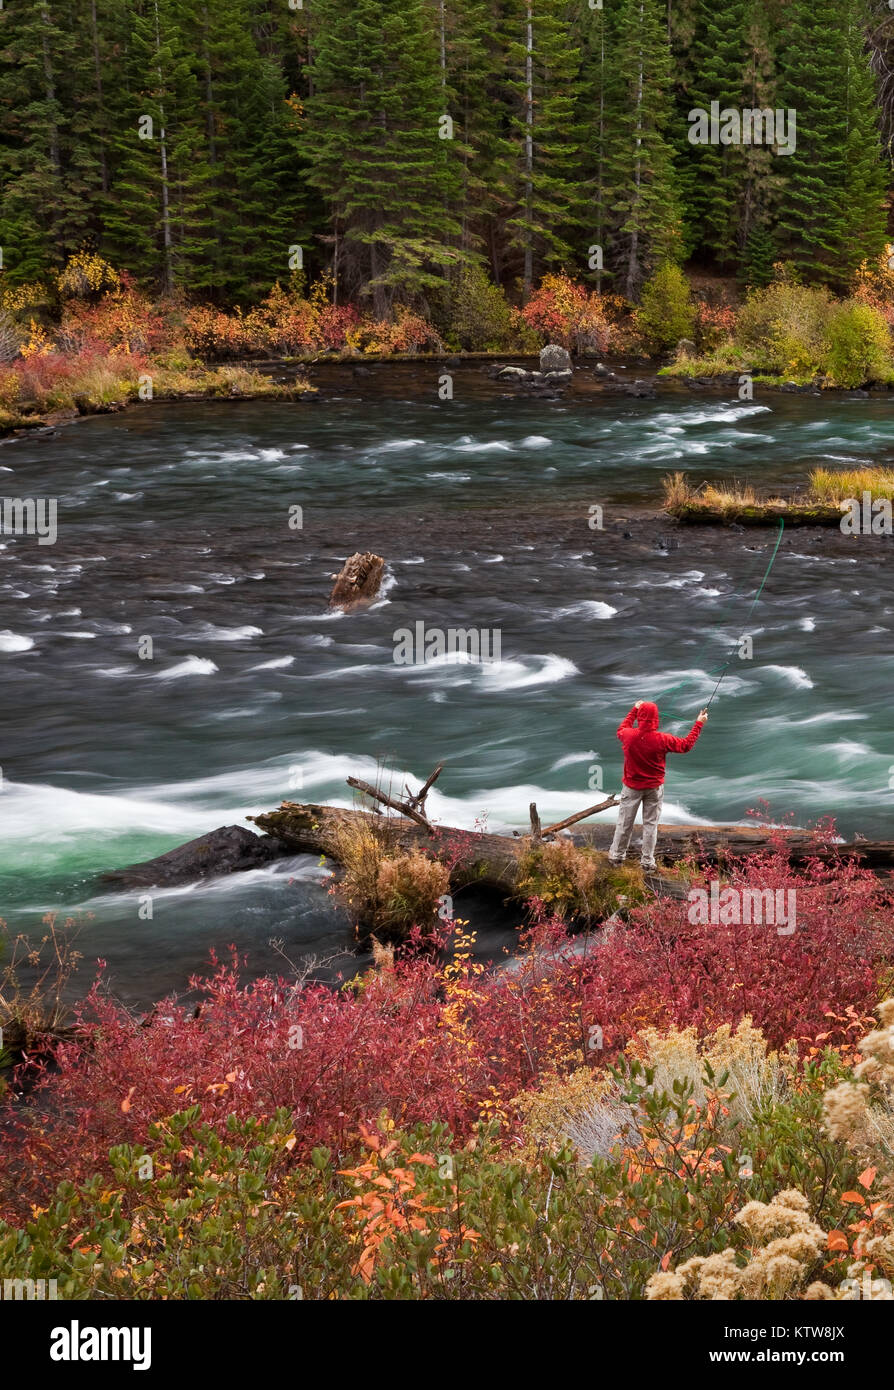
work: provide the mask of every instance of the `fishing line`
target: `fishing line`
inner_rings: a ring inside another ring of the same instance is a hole
[[[778,552],[784,529],[784,521],[780,516],[779,529],[774,548],[760,584],[754,596],[742,627],[746,627],[767,582]],[[738,648],[739,638],[733,644],[725,660],[719,668],[720,674],[705,708],[709,709]],[[656,703],[663,701],[666,696],[685,685],[693,683],[691,677],[670,687],[657,698]],[[710,671],[718,670],[717,665]],[[667,718],[675,718],[671,713]]]

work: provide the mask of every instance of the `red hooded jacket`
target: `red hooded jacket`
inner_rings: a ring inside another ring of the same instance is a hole
[[[653,702],[643,702],[639,708],[633,707],[616,731],[624,749],[624,764],[623,783],[630,788],[640,790],[655,788],[663,784],[665,777],[665,759],[668,752],[688,753],[695,744],[701,732],[702,724],[697,720],[686,737],[680,738],[658,731],[659,710]]]

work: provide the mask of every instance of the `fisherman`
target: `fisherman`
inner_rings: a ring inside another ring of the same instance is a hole
[[[640,804],[642,804],[642,842],[641,863],[644,870],[650,872],[656,869],[655,848],[663,798],[666,754],[671,753],[688,753],[694,746],[708,717],[707,707],[701,710],[689,733],[683,739],[658,730],[659,712],[656,704],[646,701],[637,701],[618,728],[617,734],[624,748],[623,788],[620,799],[617,824],[609,854],[610,862],[617,867],[624,861]]]

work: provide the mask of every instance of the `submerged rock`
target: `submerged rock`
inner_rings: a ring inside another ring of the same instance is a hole
[[[203,880],[258,867],[289,852],[288,847],[279,839],[270,835],[260,836],[242,826],[229,826],[219,828],[150,860],[100,875],[103,882],[124,888],[167,887]]]

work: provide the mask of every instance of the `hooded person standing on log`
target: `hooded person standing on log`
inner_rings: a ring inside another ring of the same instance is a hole
[[[668,753],[688,753],[694,746],[708,717],[707,709],[701,710],[688,735],[681,738],[658,731],[659,711],[654,703],[638,700],[618,728],[617,734],[624,748],[623,788],[620,799],[617,824],[609,854],[610,862],[617,867],[624,861],[640,804],[642,804],[642,846],[641,861],[644,871],[656,870],[655,849],[663,797],[665,774],[665,760]]]

